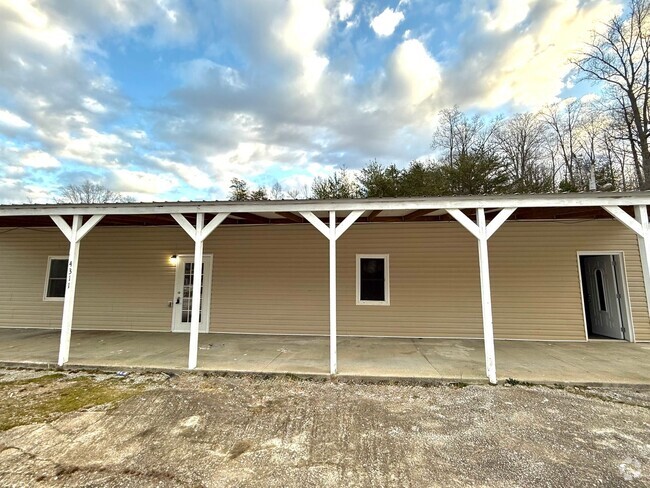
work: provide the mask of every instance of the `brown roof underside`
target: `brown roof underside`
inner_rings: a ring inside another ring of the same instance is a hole
[[[561,219],[576,220],[609,219],[613,218],[602,207],[551,207],[549,208],[519,208],[508,220],[544,220]],[[252,225],[284,224],[307,223],[298,213],[280,212],[276,218],[269,218],[252,213],[232,213],[221,225]],[[171,215],[159,214],[157,215],[107,215],[99,222],[98,226],[146,226],[177,225]],[[433,221],[453,221],[452,216],[446,213],[442,215],[426,215],[425,212],[431,212],[436,209],[423,211],[419,210],[403,216],[382,216],[381,212],[374,211],[366,216],[359,218],[357,222],[410,222]],[[55,225],[49,216],[7,216],[0,218],[0,227],[51,227]],[[486,209],[488,221],[499,209],[492,211]],[[633,215],[633,207],[622,207],[628,214]],[[193,223],[195,218],[195,214],[187,214],[186,218]],[[463,211],[471,218],[475,219],[475,213],[471,211]],[[213,217],[206,214],[206,224]],[[71,224],[72,217],[63,217]]]

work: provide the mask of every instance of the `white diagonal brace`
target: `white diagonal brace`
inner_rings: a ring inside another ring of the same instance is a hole
[[[341,237],[345,231],[349,229],[364,212],[363,210],[358,210],[356,211],[352,211],[336,228],[336,233],[335,238],[337,239]]]
[[[196,241],[199,236],[197,233],[197,229],[191,224],[187,220],[182,214],[170,214],[174,219],[185,231],[189,235],[192,240]]]
[[[317,217],[313,213],[308,211],[300,212],[300,214],[328,239],[330,238],[330,231],[329,227],[325,224]]]
[[[459,209],[447,209],[447,212],[464,227],[478,239],[481,239],[480,229],[476,224]]]
[[[72,240],[72,232],[71,228],[67,223],[61,216],[57,216],[53,215],[51,218],[64,235],[69,242],[73,241]]]
[[[77,232],[76,238],[78,242],[86,235],[101,221],[104,216],[102,215],[93,215],[83,224]]]
[[[626,212],[617,206],[603,206],[602,208],[604,209],[614,217],[637,234],[643,237],[644,231],[642,224],[633,218]]]
[[[486,238],[489,239],[508,218],[516,211],[516,207],[514,208],[505,208],[501,210],[497,216],[492,219],[486,228]]]
[[[213,218],[208,224],[204,226],[200,234],[200,240],[204,240],[224,221],[229,215],[229,213],[219,213],[213,217]]]

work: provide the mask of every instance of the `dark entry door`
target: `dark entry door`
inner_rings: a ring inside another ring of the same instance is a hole
[[[617,284],[615,256],[610,255],[600,255],[583,257],[583,282],[585,286],[585,293],[586,311],[592,333],[607,337],[619,339],[625,339],[619,290]]]

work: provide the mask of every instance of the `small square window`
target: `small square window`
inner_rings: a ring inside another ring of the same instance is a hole
[[[390,305],[389,290],[388,255],[357,255],[357,304],[364,305]]]
[[[45,286],[44,300],[63,300],[65,296],[68,261],[67,257],[48,257],[48,263],[47,274]]]

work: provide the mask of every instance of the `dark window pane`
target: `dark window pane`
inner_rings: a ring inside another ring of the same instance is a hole
[[[68,260],[66,259],[52,259],[50,263],[50,278],[61,278],[65,279],[67,270]]]
[[[384,259],[378,258],[361,258],[361,279],[384,279]]]
[[[65,295],[66,280],[68,261],[67,259],[51,259],[48,280],[47,291],[46,296],[49,298],[63,298]]]
[[[50,279],[48,285],[47,297],[52,298],[61,298],[65,297],[66,279]]]
[[[363,301],[385,301],[385,260],[381,258],[360,258],[360,299]]]

